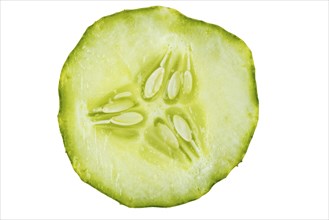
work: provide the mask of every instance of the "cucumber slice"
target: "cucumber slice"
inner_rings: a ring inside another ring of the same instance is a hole
[[[245,43],[234,35],[217,26],[186,17],[175,10],[163,7],[153,7],[121,12],[101,19],[89,27],[76,47],[69,56],[62,69],[59,86],[60,104],[58,120],[66,151],[74,169],[83,181],[128,207],[146,207],[150,206],[165,207],[179,205],[198,198],[207,193],[214,184],[228,175],[230,171],[242,161],[254,132],[258,119],[258,102],[252,55]]]

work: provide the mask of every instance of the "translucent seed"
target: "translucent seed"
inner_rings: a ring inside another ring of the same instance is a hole
[[[192,140],[192,132],[189,126],[185,120],[180,116],[174,114],[173,119],[174,126],[178,134],[185,140],[189,142]]]
[[[183,86],[183,90],[184,94],[187,94],[191,92],[192,88],[192,75],[190,71],[188,69],[186,72],[185,70],[184,77]]]
[[[96,107],[98,108],[94,108],[92,112],[94,113],[98,113],[103,112],[103,108],[101,107]]]
[[[169,99],[171,99],[171,100],[175,98],[178,94],[180,89],[180,73],[176,71],[172,76],[169,81],[167,91]]]
[[[110,121],[112,123],[117,125],[126,126],[134,125],[139,123],[143,120],[143,116],[139,113],[135,112],[128,112],[111,118]]]
[[[198,156],[200,156],[200,150],[198,146],[197,145],[193,139],[191,142],[191,144],[192,146]]]
[[[102,111],[105,113],[115,113],[123,111],[128,109],[134,106],[134,102],[130,100],[123,100],[112,103],[109,103],[104,106],[103,105]]]
[[[189,72],[191,65],[190,58],[190,54],[188,52],[187,63],[187,69]]]
[[[177,139],[175,135],[171,130],[169,127],[164,124],[161,123],[157,125],[157,127],[161,136],[166,143],[170,146],[177,149],[179,148],[179,144]]]
[[[128,92],[123,92],[115,95],[113,99],[115,100],[126,97],[130,97],[132,94],[133,93],[126,91]]]
[[[160,67],[164,67],[165,64],[167,60],[169,55],[171,52],[171,50],[168,50],[165,55],[160,64]]]
[[[150,75],[146,82],[144,90],[144,96],[147,98],[151,98],[159,91],[163,81],[165,71],[163,67],[159,67]]]
[[[101,121],[96,121],[92,123],[95,125],[100,125],[105,124],[109,124],[112,122],[109,120],[99,120]]]

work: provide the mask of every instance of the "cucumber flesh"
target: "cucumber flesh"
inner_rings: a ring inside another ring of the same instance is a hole
[[[59,86],[60,104],[58,120],[66,151],[74,169],[82,180],[112,198],[129,207],[169,207],[185,203],[196,199],[207,193],[214,184],[228,175],[230,171],[242,161],[257,124],[258,118],[258,102],[255,78],[255,71],[251,52],[242,40],[218,26],[189,18],[172,9],[163,7],[152,7],[126,11],[102,18],[89,27],[78,44],[69,56],[62,69]]]

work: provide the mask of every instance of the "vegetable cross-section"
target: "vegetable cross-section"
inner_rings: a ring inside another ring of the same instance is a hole
[[[63,67],[59,84],[60,106],[58,120],[66,151],[74,169],[82,180],[112,198],[129,207],[169,207],[185,203],[197,199],[209,191],[214,184],[227,176],[232,169],[242,161],[255,130],[258,119],[258,101],[255,77],[255,70],[251,52],[242,40],[218,26],[189,18],[173,9],[164,7],[152,7],[133,10],[127,10],[102,18],[89,27],[78,44],[69,56]]]

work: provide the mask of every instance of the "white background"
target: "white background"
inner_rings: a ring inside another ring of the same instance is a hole
[[[281,1],[277,2],[141,2],[40,2],[6,2],[1,3],[1,218],[43,219],[54,218],[76,219],[115,218],[221,218],[229,219],[266,218],[324,219],[328,218],[328,2],[285,2]],[[88,26],[103,16],[126,9],[138,8],[152,5],[163,5],[175,8],[188,16],[219,25],[243,39],[253,51],[260,104],[260,120],[253,139],[243,162],[224,180],[216,184],[209,193],[198,200],[176,207],[166,209],[160,208],[132,209],[121,205],[82,182],[74,172],[65,153],[57,122],[57,114],[59,106],[57,89],[61,68],[69,53],[75,46]]]

